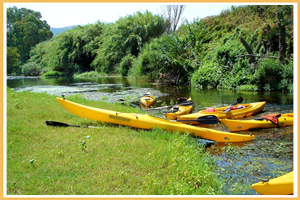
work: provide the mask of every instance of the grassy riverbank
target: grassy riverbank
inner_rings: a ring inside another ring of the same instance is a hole
[[[148,131],[93,121],[81,118],[71,114],[67,111],[56,101],[55,97],[45,93],[15,92],[11,89],[7,89],[7,195],[173,195],[201,195],[222,194],[223,183],[215,173],[215,162],[206,151],[197,145],[196,140],[186,135],[161,131],[157,129]],[[141,112],[137,109],[116,104],[111,104],[99,101],[89,101],[82,98],[78,95],[67,97],[67,99],[90,106],[125,112]],[[71,124],[96,126],[101,128],[75,128],[71,127],[65,128],[50,127],[45,124],[45,120],[59,121]]]

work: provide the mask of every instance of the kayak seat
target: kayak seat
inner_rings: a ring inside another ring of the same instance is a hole
[[[187,98],[185,97],[181,97],[177,98],[178,105],[179,104],[187,101]]]
[[[174,113],[178,111],[179,110],[179,106],[173,106],[173,107],[170,111],[170,113]]]

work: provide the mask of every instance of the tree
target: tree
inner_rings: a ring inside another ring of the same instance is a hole
[[[98,40],[101,35],[103,30],[104,24],[100,22],[95,24],[91,24],[83,26],[77,26],[73,28],[59,34],[49,41],[41,42],[34,47],[30,52],[30,58],[26,63],[35,63],[39,65],[43,73],[61,72],[65,76],[71,76],[75,73],[80,73],[94,70],[90,64],[94,59],[96,54],[95,52],[101,44]]]
[[[7,74],[11,74],[18,75],[21,73],[21,69],[19,63],[20,56],[17,52],[17,48],[13,47],[8,47],[7,50]]]
[[[271,52],[271,51],[275,52],[276,48],[272,48],[278,42],[278,46],[277,48],[279,52],[279,56],[278,58],[284,65],[287,55],[287,45],[286,40],[287,36],[286,31],[288,25],[292,24],[292,18],[291,20],[292,12],[292,6],[285,5],[283,6],[279,6],[279,8],[277,11],[277,26],[272,29],[270,25],[268,23],[266,27],[267,28],[262,29],[264,33],[265,37],[264,45],[266,50]],[[246,49],[248,53],[248,55],[242,55],[245,56],[250,56],[250,63],[252,63],[255,61],[254,57],[275,58],[277,57],[272,56],[262,56],[254,55],[252,50],[251,48],[245,40],[241,37],[240,36],[240,40]],[[274,20],[275,18],[276,17],[270,14],[270,15]],[[262,9],[258,9],[259,7],[256,8],[259,10],[264,10]]]
[[[174,32],[177,28],[179,21],[185,8],[185,5],[165,5],[167,6],[163,7],[163,11],[164,17],[168,19],[169,23],[169,28],[168,26],[167,32],[168,34]]]
[[[286,5],[282,7],[277,14],[278,20],[279,38],[279,58],[282,63],[284,63],[284,59],[286,59],[286,50],[287,46],[286,41],[286,27],[287,25],[292,23],[292,20],[290,19],[285,19],[292,15],[292,7]],[[286,18],[283,16],[287,16]]]
[[[17,49],[17,53],[20,54],[20,65],[24,64],[29,58],[29,54],[32,47],[41,42],[48,40],[53,37],[53,33],[50,31],[50,27],[45,20],[40,20],[42,17],[40,12],[36,12],[32,10],[24,8],[17,9],[17,7],[7,8],[7,47],[12,47]]]

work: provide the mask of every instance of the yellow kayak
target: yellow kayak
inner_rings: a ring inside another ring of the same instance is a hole
[[[255,191],[262,195],[292,195],[293,193],[293,175],[294,177],[293,171],[277,178],[272,179],[270,180],[262,181],[258,183],[253,184],[252,187]]]
[[[193,105],[194,104],[192,104],[188,106],[180,105],[181,104],[174,106],[173,107],[173,108],[169,110],[169,112],[163,114],[165,115],[166,119],[170,120],[174,120],[177,119],[178,114],[179,115],[189,114],[191,112]],[[191,97],[184,102],[185,103],[187,103],[192,101]]]
[[[262,120],[250,119],[252,120],[235,120],[225,119],[221,119],[221,122],[227,126],[230,130],[231,131],[243,131],[253,129],[273,128],[276,127],[292,126],[293,124],[293,113],[288,113],[286,114],[281,114],[281,115],[278,119],[278,126],[270,121]]]
[[[155,97],[149,92],[148,91],[145,95],[140,98],[141,102],[144,106],[148,107],[154,103],[155,101]]]
[[[192,135],[211,140],[219,142],[242,142],[251,141],[255,137],[251,135],[247,135],[224,132],[212,129],[198,127],[180,123],[181,122],[174,122],[150,116],[145,114],[125,113],[113,111],[91,107],[86,106],[76,103],[60,98],[56,98],[59,103],[68,111],[73,114],[85,118],[105,122],[129,126],[137,128],[146,129],[152,129],[156,127],[165,130],[170,131],[187,132]]]
[[[201,116],[214,115],[219,119],[236,119],[245,117],[256,114],[257,113],[264,109],[266,102],[257,102],[253,103],[245,104],[240,104],[233,106],[233,110],[231,110],[228,112],[224,113],[224,110],[229,107],[224,107],[208,110],[208,109],[197,112],[199,113],[195,113],[184,115],[178,116],[177,119],[180,120],[194,120]],[[186,121],[183,123],[193,124],[197,124],[197,122],[193,121]]]

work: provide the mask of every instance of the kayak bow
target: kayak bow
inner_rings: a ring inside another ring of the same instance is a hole
[[[254,129],[272,128],[277,127],[292,126],[293,124],[293,113],[290,113],[286,114],[282,114],[278,119],[278,125],[275,124],[270,121],[267,121],[263,119],[259,120],[255,119],[247,120],[239,120],[221,119],[220,121],[227,126],[230,130],[231,131],[242,131]]]
[[[264,180],[258,183],[253,184],[252,187],[255,191],[262,195],[289,195],[293,194],[293,175],[294,177],[293,171],[291,172],[286,174],[282,176],[269,180]]]

